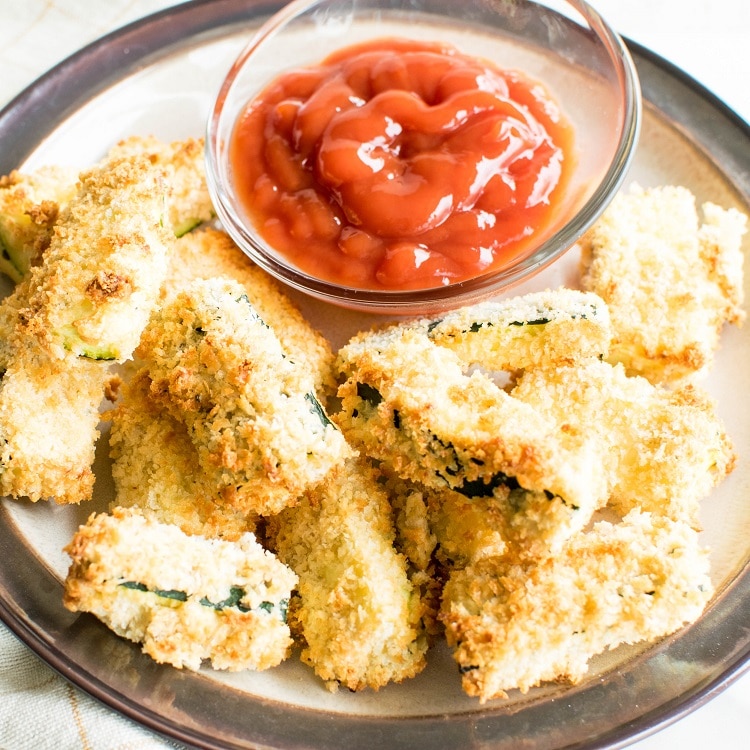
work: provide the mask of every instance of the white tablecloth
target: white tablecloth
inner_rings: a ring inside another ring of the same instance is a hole
[[[174,746],[98,704],[57,676],[0,624],[0,750],[149,750]],[[743,0],[600,0],[592,4],[624,35],[640,43],[682,67],[750,121],[750,4]],[[134,19],[176,3],[161,0],[0,0],[0,107],[51,66],[93,39]],[[712,701],[676,723],[632,745],[633,750],[705,750],[738,750],[750,747],[750,675],[745,675]]]

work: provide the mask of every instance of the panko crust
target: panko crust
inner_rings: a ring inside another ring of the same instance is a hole
[[[669,185],[645,190],[634,184],[629,191],[619,193],[602,216],[581,241],[583,287],[601,296],[609,306],[614,328],[610,359],[624,364],[630,374],[639,374],[657,383],[676,383],[710,370],[724,323],[742,323],[744,317],[742,237],[746,231],[747,217],[735,209],[725,210],[712,203],[703,204],[700,218],[693,194],[683,187]]]
[[[5,373],[13,360],[16,346],[16,331],[19,325],[19,316],[21,311],[27,307],[29,295],[31,290],[31,278],[27,276],[15,286],[11,293],[0,301],[0,373]]]
[[[432,343],[423,332],[406,326],[397,326],[380,331],[358,335],[339,352],[339,366],[346,380],[339,389],[342,409],[334,417],[353,445],[401,477],[436,490],[448,489],[469,497],[494,495],[509,502],[521,499],[511,492],[521,489],[533,504],[556,509],[555,544],[586,524],[595,510],[607,501],[607,487],[598,471],[600,448],[592,438],[567,446],[559,436],[557,422],[498,387],[488,376],[478,371],[464,375],[463,364],[453,352]]]
[[[76,358],[61,362],[50,358],[31,344],[16,352],[0,383],[0,494],[17,498],[24,497],[34,502],[51,499],[60,504],[75,504],[91,499],[95,479],[92,468],[99,431],[99,407],[111,375],[97,363]]]
[[[712,400],[697,387],[689,386],[676,390],[655,386],[642,377],[628,377],[622,365],[592,360],[577,365],[561,365],[525,371],[511,393],[560,425],[560,434],[572,443],[594,437],[601,450],[600,474],[607,479],[609,506],[624,514],[635,508],[681,520],[698,528],[699,502],[733,470],[736,460],[735,450]]]
[[[59,213],[73,197],[76,190],[77,172],[60,167],[51,166],[27,173],[16,171],[0,178],[0,272],[4,273],[16,284],[28,275],[31,267],[38,264],[44,251],[50,243],[53,227]]]
[[[176,237],[180,237],[201,224],[213,220],[215,213],[206,182],[205,165],[205,146],[203,138],[189,138],[166,143],[153,136],[132,136],[117,143],[108,153],[108,159],[136,156],[145,156],[153,164],[164,170],[168,188],[166,199],[168,219]]]
[[[687,382],[710,369],[724,324],[743,323],[743,214],[707,202],[698,211],[689,190],[671,186],[621,193],[582,241],[582,290],[557,289],[479,304],[358,334],[336,356],[279,285],[239,251],[227,234],[206,224],[215,217],[205,179],[202,138],[164,142],[140,135],[119,142],[99,164],[79,175],[55,167],[0,177],[0,268],[17,286],[0,305],[0,494],[75,503],[91,498],[101,397],[119,400],[108,416],[116,496],[108,514],[93,514],[65,548],[73,560],[65,583],[64,606],[94,615],[157,661],[180,668],[267,669],[286,659],[296,636],[302,657],[329,688],[374,689],[415,676],[424,668],[428,646],[441,634],[454,649],[465,691],[484,702],[552,680],[581,681],[593,656],[623,643],[656,640],[697,619],[712,594],[707,553],[698,543],[698,506],[738,460],[711,398]],[[341,412],[330,419],[321,404],[333,403],[339,375]],[[121,388],[110,363],[127,363]],[[255,530],[280,558],[258,545]]]
[[[77,191],[55,223],[53,235],[41,261],[0,306],[0,322],[5,335],[0,353],[4,373],[0,387],[0,436],[2,471],[0,487],[8,495],[36,500],[52,498],[61,503],[78,503],[91,497],[94,481],[92,466],[98,434],[99,408],[111,382],[109,362],[130,357],[157,297],[166,269],[168,231],[161,225],[161,176],[148,161],[133,160],[107,162],[83,174]]]
[[[174,524],[187,534],[236,539],[244,533],[255,531],[257,518],[253,515],[238,511],[224,503],[217,487],[200,467],[197,450],[184,424],[159,407],[149,396],[151,380],[143,369],[126,383],[116,407],[109,412],[110,426],[109,443],[115,494],[111,507],[135,507],[161,522]]]
[[[165,177],[146,157],[131,157],[105,162],[81,174],[78,191],[56,223],[50,244],[44,254],[42,264],[32,269],[32,281],[27,308],[20,313],[27,335],[34,335],[53,357],[64,358],[67,352],[88,357],[121,362],[131,357],[150,314],[156,305],[160,288],[166,274],[168,253],[173,239],[164,214]]]
[[[298,308],[283,291],[275,280],[252,262],[235,244],[225,232],[207,226],[188,233],[176,242],[163,294],[166,298],[193,280],[227,276],[242,284],[250,301],[265,322],[274,330],[284,350],[292,360],[313,374],[316,387],[323,400],[335,392],[334,357],[330,344],[304,317]]]
[[[509,689],[525,691],[546,681],[566,680],[575,683],[583,677],[593,656],[624,643],[653,640],[667,635],[698,618],[712,595],[707,552],[698,545],[698,533],[683,523],[633,510],[621,523],[598,522],[591,530],[574,537],[559,556],[519,564],[500,557],[487,557],[453,573],[445,586],[441,614],[449,644],[455,647],[455,657],[461,670],[464,691],[485,701],[506,696]]]
[[[589,357],[602,357],[608,354],[612,334],[609,310],[603,300],[593,293],[561,288],[511,297],[498,301],[485,302],[451,311],[439,318],[425,321],[429,337],[435,344],[452,350],[465,365],[478,364],[490,370],[519,370],[559,361],[575,361]]]
[[[360,460],[352,459],[333,471],[327,480],[306,493],[297,506],[285,510],[271,520],[271,534],[278,556],[299,575],[299,604],[296,614],[304,641],[301,657],[332,688],[342,685],[351,690],[375,689],[415,676],[424,668],[427,644],[422,627],[419,595],[408,578],[405,558],[394,550],[394,530],[389,499],[372,469]]]
[[[235,671],[246,669],[260,670],[275,666],[288,656],[292,641],[285,619],[286,605],[297,579],[293,572],[262,548],[249,532],[234,542],[186,535],[175,526],[157,522],[132,509],[115,508],[111,514],[93,514],[85,525],[81,526],[66,549],[72,560],[65,583],[64,603],[68,610],[93,614],[119,635],[142,644],[143,651],[159,662],[196,671],[208,659],[214,668]]]
[[[286,357],[275,334],[260,317],[239,283],[229,278],[197,280],[171,298],[152,318],[137,350],[151,379],[150,397],[186,426],[197,451],[200,465],[218,487],[225,501],[240,511],[270,515],[295,502],[304,490],[323,480],[329,471],[353,453],[341,433],[330,420],[315,395],[313,374]]]

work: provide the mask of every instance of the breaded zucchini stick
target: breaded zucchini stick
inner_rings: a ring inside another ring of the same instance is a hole
[[[385,472],[385,468],[381,463],[378,467],[379,480],[383,485],[391,505],[395,532],[394,548],[406,558],[408,576],[421,602],[421,619],[430,644],[442,633],[442,626],[437,620],[443,583],[446,578],[438,540],[431,527],[427,500],[429,493],[425,488]]]
[[[501,301],[481,303],[450,312],[441,318],[427,322],[429,338],[436,344],[451,349],[466,364],[479,364],[490,370],[519,370],[550,362],[603,356],[607,354],[611,337],[611,328],[608,308],[596,294],[566,289],[559,289],[509,298]]]
[[[261,670],[277,665],[287,657],[292,642],[286,618],[289,597],[297,579],[293,572],[262,548],[249,532],[235,542],[186,535],[176,527],[151,521],[133,510],[115,509],[112,514],[93,514],[65,549],[73,560],[65,582],[64,603],[69,610],[92,613],[119,635],[142,644],[143,651],[158,662],[197,671],[205,659],[215,668],[234,671],[247,669]]]
[[[699,503],[734,467],[736,456],[731,442],[708,397],[690,386],[676,391],[654,386],[642,377],[627,377],[623,367],[592,359],[587,362],[525,371],[511,394],[566,428],[560,437],[574,446],[594,438],[602,448],[601,474],[607,478],[610,505],[623,513],[637,507],[698,526]]]
[[[16,284],[29,273],[31,266],[38,263],[42,253],[50,243],[53,227],[59,213],[75,195],[77,174],[70,170],[58,167],[46,167],[30,173],[14,171],[0,179],[0,272],[4,273]]]
[[[436,490],[390,475],[385,482],[395,513],[398,546],[417,569],[425,572],[434,561],[447,568],[457,566],[461,567],[483,556],[496,556],[504,554],[508,549],[502,529],[506,511],[506,497],[469,497],[446,489]]]
[[[22,347],[17,345],[0,382],[0,494],[13,497],[26,497],[33,501],[53,499],[59,503],[78,503],[91,497],[94,483],[93,464],[100,417],[98,409],[110,378],[109,372],[98,363],[82,358],[52,359],[31,340]]]
[[[388,497],[368,465],[354,459],[333,470],[327,481],[305,494],[299,505],[285,510],[270,521],[278,557],[299,575],[300,606],[295,616],[301,627],[304,644],[301,656],[333,690],[340,684],[352,690],[373,689],[414,676],[424,668],[427,643],[421,627],[419,596],[407,577],[405,558],[394,550],[394,532]]]
[[[385,467],[381,465],[379,469],[392,508],[396,533],[396,546],[416,569],[425,571],[429,568],[436,546],[440,542],[430,528],[428,505],[428,491],[416,484],[402,479],[395,475],[384,474]]]
[[[239,512],[222,502],[217,488],[199,466],[198,453],[189,436],[186,426],[157,406],[148,396],[151,381],[145,371],[140,371],[126,384],[117,405],[109,414],[111,421],[109,440],[113,479],[116,491],[113,506],[138,508],[162,523],[174,524],[188,534],[235,539],[243,533],[255,530],[255,518]]]
[[[588,532],[576,535],[560,554],[540,561],[517,564],[501,557],[483,559],[452,574],[445,587],[441,617],[461,671],[464,690],[483,701],[507,696],[507,690],[518,689],[523,692],[543,682],[564,679],[576,682],[586,673],[590,657],[620,644],[660,638],[697,619],[712,594],[707,553],[699,547],[698,534],[687,525],[665,518],[635,511],[618,524],[601,521]]]
[[[644,190],[635,185],[630,191],[619,194],[582,241],[582,286],[602,296],[610,308],[614,331],[610,361],[623,363],[630,374],[641,374],[653,382],[672,383],[707,370],[712,364],[724,323],[740,323],[743,319],[743,266],[742,237],[746,230],[747,217],[736,209],[724,210],[710,202],[702,206],[702,225],[695,204],[695,198],[686,188],[667,186]]]
[[[429,341],[422,331],[398,326],[357,336],[339,352],[340,370],[347,379],[339,389],[343,409],[335,418],[352,444],[373,458],[385,463],[394,474],[437,490],[450,489],[469,497],[499,495],[510,500],[512,490],[525,490],[558,515],[564,525],[561,538],[584,526],[594,511],[607,500],[607,487],[597,468],[600,462],[599,448],[594,439],[581,442],[570,451],[559,436],[559,425],[527,404],[508,395],[478,370],[467,376],[462,371],[462,364],[454,353]]]
[[[59,214],[76,195],[78,173],[72,169],[50,166],[30,173],[13,172],[0,178],[0,270],[17,283],[27,275],[32,265],[38,263],[42,253],[50,243],[54,224]],[[165,176],[165,211],[168,223],[178,238],[200,224],[211,220],[215,215],[206,184],[205,176],[203,140],[191,138],[166,144],[153,137],[133,136],[120,142],[109,151],[102,164],[126,158],[141,157],[148,159]]]
[[[276,334],[287,356],[294,362],[312,372],[321,399],[335,392],[334,355],[328,342],[321,333],[314,329],[273,278],[253,263],[234,243],[226,233],[212,228],[205,228],[188,233],[176,242],[164,290],[165,297],[170,295],[195,279],[209,279],[218,276],[227,276],[242,284],[250,301],[261,317]]]
[[[187,426],[201,465],[229,503],[241,511],[265,514],[274,513],[294,502],[303,491],[325,478],[329,471],[353,453],[339,430],[332,423],[315,395],[312,374],[286,357],[276,336],[252,307],[242,286],[231,279],[195,280],[156,313],[144,333],[138,350],[151,379],[151,397]]]
[[[578,528],[576,517],[577,511],[541,492],[531,492],[520,488],[496,487],[491,495],[483,496],[470,496],[445,488],[439,490],[405,482],[406,488],[396,492],[392,503],[400,512],[397,516],[399,535],[418,532],[421,545],[404,545],[404,550],[410,560],[424,561],[426,542],[431,542],[429,564],[436,562],[442,570],[462,568],[484,557],[506,555],[519,559],[541,558],[554,554],[565,545],[573,532],[571,527]],[[402,516],[404,507],[412,510],[405,520]],[[391,480],[389,488],[395,484]]]
[[[427,490],[426,495],[429,527],[434,534],[438,544],[438,555],[444,565],[451,568],[462,567],[482,557],[502,555],[508,550],[507,535],[504,528],[507,524],[508,502],[506,497],[476,497],[468,498],[456,492]]]
[[[167,199],[167,209],[169,221],[177,238],[182,236],[200,224],[211,220],[215,214],[206,183],[203,139],[193,138],[166,143],[152,136],[131,136],[115,145],[108,154],[109,159],[131,156],[145,155],[156,166],[164,170],[169,188]]]
[[[54,357],[63,358],[66,352],[95,359],[122,361],[130,357],[153,308],[166,273],[171,234],[164,213],[164,175],[145,157],[134,157],[105,163],[82,174],[78,193],[58,220],[42,264],[34,269],[28,310],[24,313],[27,331],[38,338]]]
[[[25,497],[33,502],[52,499],[61,504],[76,504],[91,498],[95,479],[92,468],[99,431],[99,407],[113,380],[108,369],[91,360],[75,357],[60,360],[54,359],[31,338],[17,341],[16,330],[19,298],[14,291],[0,306],[0,326],[3,332],[0,338],[0,494],[17,498]],[[17,288],[28,283],[27,278]]]
[[[125,359],[131,355],[146,320],[158,298],[159,287],[166,272],[169,232],[162,224],[162,177],[147,160],[117,160],[83,174],[79,190],[55,225],[53,236],[40,264],[32,268],[29,280],[21,283],[2,307],[3,326],[9,334],[1,349],[5,372],[0,385],[0,436],[2,471],[0,486],[10,496],[27,496],[33,500],[54,497],[59,503],[78,502],[89,497],[93,482],[90,467],[97,435],[97,411],[109,382],[108,363],[93,360]]]

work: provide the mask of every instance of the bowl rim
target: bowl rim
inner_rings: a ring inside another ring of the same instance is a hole
[[[561,0],[567,5],[576,10],[602,43],[615,70],[620,88],[622,111],[622,132],[606,171],[591,194],[577,210],[574,221],[569,221],[522,258],[524,263],[517,263],[447,285],[405,290],[349,287],[316,277],[280,260],[262,247],[263,243],[254,236],[233,205],[225,199],[225,191],[220,179],[219,132],[224,103],[248,59],[261,44],[289,21],[309,9],[319,0],[292,0],[267,19],[255,32],[234,60],[221,85],[208,116],[205,143],[206,176],[209,192],[221,224],[239,247],[261,268],[287,286],[319,300],[350,308],[385,314],[424,314],[478,301],[507,291],[535,275],[565,254],[602,214],[624,181],[639,141],[642,119],[642,99],[639,77],[632,57],[623,39],[586,0]]]

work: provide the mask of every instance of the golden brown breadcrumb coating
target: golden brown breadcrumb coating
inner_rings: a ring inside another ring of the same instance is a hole
[[[4,373],[0,386],[0,436],[2,471],[0,486],[7,495],[35,500],[52,498],[61,503],[76,503],[90,497],[93,486],[92,464],[97,437],[98,409],[110,383],[109,360],[129,358],[154,304],[166,269],[168,232],[162,225],[161,176],[147,160],[120,160],[96,167],[83,175],[77,192],[55,224],[53,235],[40,264],[32,267],[29,275],[3,303],[0,317],[6,337],[0,351]]]
[[[300,493],[323,479],[329,471],[352,453],[340,432],[328,418],[316,396],[312,373],[285,356],[277,337],[251,305],[243,287],[232,279],[197,280],[172,297],[153,317],[143,335],[138,351],[152,380],[150,396],[186,425],[202,466],[228,502],[241,511],[263,514],[274,513],[295,502]]]
[[[507,554],[522,558],[546,557],[564,546],[578,524],[573,524],[579,511],[542,493],[504,486],[495,487],[491,494],[470,496],[445,488],[439,489],[406,482],[406,489],[395,490],[395,507],[409,509],[407,530],[423,532],[414,540],[422,542],[415,551],[423,560],[427,549],[432,556],[428,566],[433,564],[435,574],[440,575],[440,568],[462,567],[482,557]],[[407,521],[398,517],[400,531]]]
[[[501,557],[487,557],[453,573],[444,588],[442,618],[461,671],[464,690],[483,701],[506,696],[509,689],[525,691],[541,682],[565,679],[575,683],[586,673],[590,658],[619,644],[659,638],[698,618],[712,594],[707,552],[699,546],[697,533],[686,524],[635,510],[620,523],[598,522],[590,531],[576,535],[559,555],[519,564]]]
[[[14,348],[13,341],[19,321],[19,312],[27,307],[31,281],[28,276],[15,286],[11,293],[0,301],[0,373],[4,373],[12,361]]]
[[[451,350],[433,344],[423,332],[402,325],[357,336],[339,352],[339,366],[347,379],[339,389],[342,408],[334,417],[352,444],[372,458],[384,463],[394,474],[437,490],[450,489],[469,497],[495,495],[514,505],[521,490],[530,522],[535,525],[538,505],[544,507],[544,520],[554,517],[553,534],[555,544],[587,524],[593,512],[607,501],[607,484],[599,474],[600,448],[593,436],[574,445],[563,440],[557,422],[499,388],[490,378],[478,370],[464,375],[463,364]]]
[[[176,236],[180,237],[200,224],[211,220],[215,214],[206,183],[204,149],[204,140],[200,138],[191,138],[165,143],[153,136],[132,136],[117,143],[108,153],[108,159],[143,155],[164,171],[168,189],[166,196],[166,203],[169,222]]]
[[[164,290],[166,296],[195,279],[207,279],[225,275],[242,284],[250,301],[265,322],[273,329],[286,353],[292,360],[312,373],[322,399],[335,392],[334,355],[328,342],[304,317],[274,279],[256,265],[239,249],[225,232],[208,227],[190,232],[176,242]]]
[[[394,548],[407,560],[407,574],[420,600],[422,623],[430,645],[442,634],[442,626],[437,620],[446,567],[441,551],[441,541],[436,533],[431,521],[428,504],[430,491],[425,488],[387,472],[387,467],[379,463],[380,481],[386,490],[393,513],[395,532]]]
[[[27,276],[31,266],[37,264],[50,241],[53,227],[59,213],[73,197],[76,191],[77,174],[72,170],[50,165],[28,173],[14,171],[0,179],[0,272],[4,273],[17,283]]]
[[[162,523],[170,523],[180,527],[187,534],[235,539],[243,533],[255,530],[255,518],[232,508],[223,502],[217,487],[200,467],[197,450],[190,439],[186,426],[158,406],[148,395],[151,383],[146,372],[141,370],[126,384],[119,402],[109,414],[111,422],[109,439],[115,494],[113,506],[138,508]]]
[[[709,396],[690,386],[674,391],[653,385],[642,377],[627,377],[623,367],[593,359],[580,363],[525,371],[511,394],[558,423],[562,438],[573,445],[588,443],[593,435],[600,448],[601,461],[597,471],[606,478],[609,489],[608,504],[624,513],[636,507],[684,521],[697,527],[699,503],[734,468],[736,456],[731,442]]]
[[[609,305],[614,331],[610,360],[624,363],[629,373],[642,375],[655,382],[676,382],[710,369],[724,323],[740,323],[743,319],[743,254],[741,244],[748,217],[735,209],[725,210],[711,203],[704,204],[699,218],[694,196],[685,187],[665,186],[645,190],[634,185],[629,191],[618,194],[603,215],[582,240],[582,285],[600,295]]]
[[[286,509],[271,521],[275,546],[280,558],[299,575],[299,594],[301,601],[297,615],[304,639],[302,659],[313,667],[317,675],[333,687],[340,684],[351,690],[373,689],[414,676],[425,667],[426,642],[420,623],[420,599],[407,576],[405,559],[394,550],[394,530],[388,498],[369,466],[353,458],[333,471],[326,481],[307,493],[296,507]]]
[[[503,298],[361,331],[336,354],[279,285],[214,226],[200,137],[166,143],[147,135],[119,141],[100,163],[78,175],[55,167],[0,177],[0,268],[17,286],[0,304],[0,494],[73,504],[91,498],[102,398],[117,402],[107,413],[114,494],[109,513],[92,514],[65,549],[73,559],[65,582],[64,605],[72,611],[91,613],[158,662],[181,668],[267,669],[286,659],[296,638],[301,658],[330,689],[373,690],[420,674],[438,636],[453,649],[464,691],[484,702],[551,681],[581,681],[593,657],[622,643],[653,641],[698,618],[712,594],[707,553],[698,542],[700,502],[733,470],[737,457],[712,400],[688,380],[710,368],[724,323],[742,323],[744,214],[706,203],[698,211],[690,191],[671,186],[623,191],[581,242],[581,290],[559,289]]]
[[[234,542],[185,535],[177,526],[158,523],[133,510],[116,509],[110,514],[93,514],[78,531],[66,549],[72,560],[65,582],[64,605],[72,611],[92,613],[121,636],[142,644],[144,652],[160,663],[196,670],[208,659],[214,668],[234,671],[247,669],[262,670],[276,665],[286,658],[292,645],[285,611],[297,576],[261,547],[250,532]]]
[[[68,352],[97,359],[124,361],[131,356],[147,320],[157,301],[160,288],[166,274],[171,235],[164,214],[165,177],[146,157],[135,157],[107,162],[81,174],[78,192],[56,223],[50,244],[44,254],[43,263],[32,270],[33,279],[26,318],[29,332],[37,337],[54,357],[63,357]]]
[[[570,289],[558,289],[511,297],[498,301],[485,302],[451,311],[439,318],[426,322],[430,339],[436,344],[451,349],[464,364],[478,364],[489,370],[517,370],[557,361],[603,356],[608,353],[612,333],[608,308],[600,297],[594,294]]]
[[[33,501],[52,499],[59,503],[78,503],[91,498],[95,478],[92,469],[98,435],[99,408],[110,374],[97,362],[75,357],[59,360],[51,358],[31,340],[25,346],[16,348],[0,383],[0,493],[16,498],[25,497]]]

